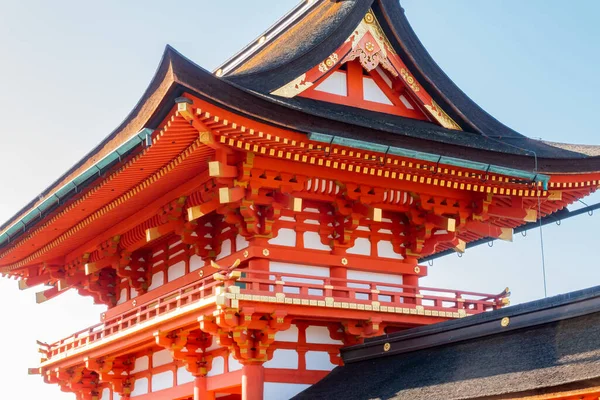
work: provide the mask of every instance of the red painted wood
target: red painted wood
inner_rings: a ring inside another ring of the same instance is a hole
[[[252,364],[247,364],[243,366],[242,373],[242,400],[263,400],[264,386],[264,368],[262,365]]]

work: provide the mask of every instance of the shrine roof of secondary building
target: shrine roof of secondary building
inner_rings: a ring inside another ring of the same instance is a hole
[[[263,37],[227,62],[214,74],[193,63],[171,47],[167,47],[157,71],[145,93],[124,122],[79,162],[0,228],[0,248],[29,229],[44,214],[94,182],[104,173],[115,169],[141,150],[174,107],[176,98],[187,93],[229,112],[274,127],[305,135],[317,144],[338,139],[369,146],[385,154],[390,148],[400,149],[408,154],[422,154],[443,165],[445,157],[464,162],[465,169],[474,163],[489,167],[495,166],[528,173],[532,178],[540,174],[580,174],[600,171],[600,152],[597,146],[550,144],[530,139],[507,128],[481,109],[451,82],[431,58],[412,30],[398,2],[394,0],[333,1],[320,0],[304,2],[265,33]],[[366,13],[372,13],[392,46],[416,80],[449,117],[458,129],[448,129],[433,121],[424,121],[300,96],[285,97],[274,94],[273,89],[294,79],[297,74],[314,67],[348,38],[365,17]],[[45,205],[51,197],[53,204]]]
[[[380,398],[391,399],[470,399],[521,398],[568,391],[575,395],[577,391],[599,386],[600,378],[600,287],[595,287],[461,319],[413,329],[369,339],[364,344],[346,348],[341,350],[345,366],[334,369],[331,374],[294,398],[297,399],[336,398],[343,392],[346,399]]]

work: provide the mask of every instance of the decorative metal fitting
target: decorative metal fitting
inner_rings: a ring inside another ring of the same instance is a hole
[[[270,255],[270,251],[267,249],[263,249],[262,253],[264,257],[265,256],[269,256]]]
[[[383,347],[384,352],[388,352],[391,348],[391,344],[389,343],[385,343]]]
[[[502,327],[506,327],[510,324],[510,320],[509,317],[505,317],[504,318],[503,317],[501,321],[501,325]]]
[[[249,255],[249,254],[248,250],[245,250],[243,253],[243,255],[246,259]]]
[[[137,301],[134,299],[132,302],[132,306],[135,307],[137,305]]]
[[[341,263],[341,264],[345,266],[349,263],[348,262],[347,258],[342,258]]]
[[[199,276],[202,277],[204,276],[204,271],[202,270],[201,269],[198,273]]]
[[[101,313],[101,318],[103,321],[106,317],[106,314],[105,313]]]
[[[422,271],[421,270],[419,266],[415,266],[414,268],[414,272],[417,274],[418,274]]]

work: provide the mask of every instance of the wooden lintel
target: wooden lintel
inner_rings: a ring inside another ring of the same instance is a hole
[[[196,220],[210,213],[216,209],[218,205],[217,201],[215,200],[197,206],[189,207],[187,210],[187,217],[189,222]]]
[[[554,201],[558,201],[562,200],[562,194],[563,192],[558,190],[548,191],[548,200]]]
[[[513,229],[511,228],[507,228],[504,227],[500,228],[501,232],[498,238],[500,240],[512,242],[513,240]]]
[[[39,292],[36,293],[36,303],[39,304],[43,303],[55,297],[60,293],[58,289],[56,287],[52,287],[52,288]]]
[[[533,222],[537,221],[537,211],[534,209],[528,209],[505,207],[493,206],[489,206],[488,215],[491,216],[528,222]]]
[[[427,217],[427,221],[435,225],[435,226],[448,232],[456,232],[456,219],[442,216],[438,215],[430,214]]]
[[[56,287],[58,290],[59,291],[63,291],[68,288],[68,285],[66,280],[62,279],[57,281]]]
[[[370,209],[369,214],[369,218],[373,221],[377,222],[381,222],[382,220],[382,210],[383,209],[374,207]]]
[[[90,275],[98,271],[99,268],[98,267],[96,263],[86,263],[84,266],[85,276]]]
[[[241,200],[244,196],[244,189],[240,187],[229,188],[227,187],[219,188],[219,203],[223,204],[235,202]]]
[[[159,227],[153,227],[155,228],[150,228],[146,230],[146,242],[150,242],[157,239],[161,237],[162,235],[160,232]]]
[[[211,161],[208,163],[209,169],[209,176],[213,177],[224,178],[234,178],[238,176],[238,172],[236,166],[230,166],[218,161]]]
[[[458,239],[458,243],[455,245],[454,250],[459,253],[464,253],[466,249],[466,242],[460,239]]]
[[[524,220],[527,222],[536,222],[537,220],[537,211],[532,209],[528,209]]]
[[[303,209],[303,199],[301,198],[296,197],[294,198],[293,199],[293,211],[296,212],[301,212]]]
[[[19,290],[25,290],[30,287],[27,285],[27,281],[24,279],[18,281],[18,286]]]

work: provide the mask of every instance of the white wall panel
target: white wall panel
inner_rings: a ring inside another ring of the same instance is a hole
[[[161,390],[167,389],[173,387],[173,371],[166,371],[161,373],[152,375],[152,391],[155,392]]]
[[[273,353],[272,359],[263,364],[265,368],[273,368],[294,369],[298,369],[298,354],[296,350],[286,349],[276,349]]]
[[[134,383],[134,387],[129,397],[133,397],[143,395],[148,393],[149,389],[149,383],[147,378],[138,378],[140,379],[136,379]]]

